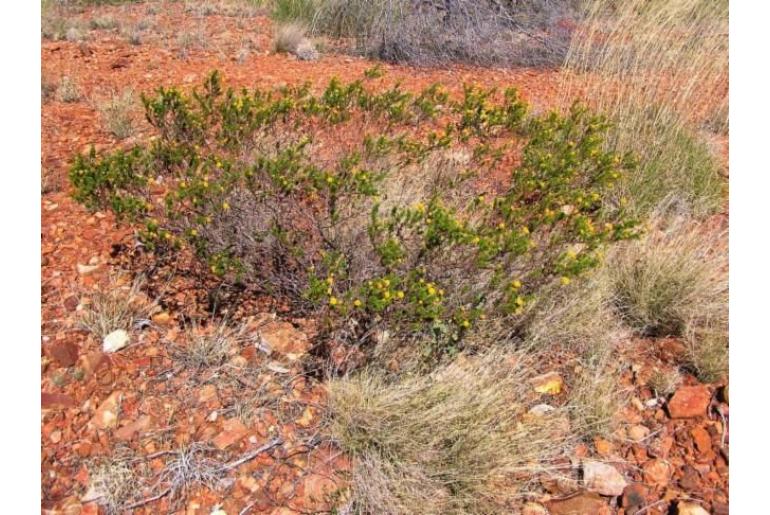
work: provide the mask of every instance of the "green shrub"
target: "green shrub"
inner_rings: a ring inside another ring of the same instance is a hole
[[[213,273],[289,299],[298,308],[319,314],[329,330],[349,341],[366,342],[375,331],[385,328],[395,334],[422,332],[435,338],[441,350],[455,349],[464,336],[486,320],[503,320],[513,328],[543,286],[568,283],[598,263],[605,243],[634,237],[634,223],[620,211],[604,212],[602,195],[633,163],[630,157],[602,150],[605,122],[577,105],[566,115],[526,116],[527,107],[512,88],[499,95],[467,85],[460,100],[453,100],[436,84],[414,95],[396,86],[379,93],[369,91],[361,80],[345,85],[334,79],[320,95],[312,95],[308,85],[273,91],[224,91],[215,71],[191,97],[171,87],[143,100],[147,118],[159,135],[151,144],[103,156],[78,155],[70,173],[75,198],[91,208],[111,207],[118,216],[141,222],[143,243],[160,255],[172,256],[184,247],[191,247]],[[502,187],[485,195],[482,180],[507,169]],[[523,141],[519,165],[511,168],[510,162]]]

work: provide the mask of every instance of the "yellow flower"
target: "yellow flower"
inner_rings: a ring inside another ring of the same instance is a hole
[[[334,180],[333,177],[329,176],[327,176],[326,181],[328,184],[332,184]]]
[[[227,211],[231,208],[230,207],[229,203],[225,201],[225,202],[222,203],[222,209],[226,211]]]
[[[431,296],[436,294],[436,291],[434,287],[433,286],[429,286],[427,289],[428,294],[431,295]]]
[[[562,276],[560,279],[560,281],[561,285],[566,286],[570,284],[571,283],[571,279],[570,278],[566,276]]]
[[[570,259],[574,259],[576,258],[576,254],[573,250],[569,250],[566,252],[566,256]]]
[[[497,227],[499,228],[497,229],[501,229],[501,230],[505,228],[506,224],[504,222],[500,222]]]
[[[525,303],[524,297],[518,296],[517,297],[515,300],[515,304],[520,307],[524,305]]]
[[[361,300],[357,299],[356,298],[353,302],[354,306],[357,307],[361,307],[362,304]]]
[[[529,227],[524,226],[521,230],[522,234],[528,235],[530,232],[528,228]]]
[[[192,229],[190,232],[190,233],[192,236],[196,236],[198,235],[198,231],[196,229]]]
[[[425,210],[425,206],[422,202],[418,202],[415,206],[416,211],[420,212],[418,213],[423,213]]]
[[[330,285],[333,284],[334,280],[331,276],[330,276],[326,278],[326,283]]]
[[[522,286],[522,284],[519,280],[515,280],[511,282],[511,286],[512,288],[517,290],[518,289]]]
[[[403,299],[405,295],[406,294],[402,291],[397,291],[396,295],[398,299]]]
[[[388,300],[391,296],[391,293],[389,291],[385,291],[383,294],[384,299]]]
[[[462,324],[462,327],[466,328],[470,327],[470,322],[467,320],[463,320],[461,326]]]
[[[330,296],[329,303],[332,307],[333,306],[337,305],[339,301],[338,300],[336,297],[332,296],[331,298]]]

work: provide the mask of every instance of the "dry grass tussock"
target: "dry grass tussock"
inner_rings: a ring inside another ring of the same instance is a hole
[[[118,329],[129,331],[138,325],[147,322],[160,308],[154,300],[150,299],[141,291],[144,281],[141,276],[128,285],[118,277],[113,278],[109,287],[105,290],[97,290],[86,295],[88,300],[79,315],[78,322],[80,327],[101,338]]]
[[[105,127],[112,135],[119,139],[125,139],[132,135],[134,131],[135,112],[135,99],[133,90],[128,88],[119,93],[112,93],[108,99],[99,103],[97,107]]]
[[[187,332],[188,337],[185,345],[172,347],[172,355],[175,360],[189,369],[199,370],[207,368],[221,366],[236,352],[239,339],[243,337],[244,326],[239,329],[230,326],[223,322],[214,328],[206,329],[194,325]]]
[[[621,332],[620,324],[613,312],[611,284],[608,277],[606,266],[602,266],[585,277],[566,286],[555,285],[541,295],[530,308],[525,326],[526,342],[534,349],[562,350],[575,352],[580,354],[611,346],[612,342]]]
[[[72,103],[78,101],[83,97],[80,88],[75,80],[68,76],[63,76],[56,91],[59,100],[66,103]]]
[[[725,246],[726,236],[725,232],[708,229],[688,218],[681,218],[668,223],[658,222],[644,239],[620,246],[611,255],[607,268],[611,278],[617,310],[624,321],[642,334],[657,336],[672,335],[684,337],[688,348],[688,365],[704,381],[714,381],[727,370],[728,323],[728,259]]]
[[[524,493],[543,473],[556,473],[555,459],[563,455],[573,441],[564,409],[558,409],[540,418],[526,415],[530,389],[527,379],[532,367],[523,354],[512,355],[498,350],[482,356],[461,357],[427,375],[408,376],[394,382],[387,382],[378,372],[370,371],[348,378],[332,380],[329,384],[330,429],[335,440],[353,458],[351,510],[361,513],[399,514],[404,513],[441,514],[472,513],[495,513],[507,510],[513,500]]]
[[[641,214],[649,213],[663,201],[673,199],[698,215],[723,206],[723,182],[707,145],[698,136],[699,131],[710,128],[722,133],[727,130],[728,56],[728,2],[723,0],[632,0],[621,2],[594,0],[589,5],[587,18],[574,35],[566,61],[562,97],[565,104],[569,104],[577,95],[586,98],[592,106],[607,114],[616,125],[609,143],[622,150],[634,151],[643,162],[637,173],[629,179],[618,200],[623,197]]]
[[[295,22],[288,23],[277,25],[274,34],[273,44],[275,52],[286,53],[292,53],[296,52],[299,46],[305,39],[307,29],[302,23]]]
[[[618,381],[620,372],[618,364],[613,358],[612,348],[605,345],[599,344],[584,353],[579,370],[572,379],[569,401],[570,418],[578,436],[588,440],[595,436],[610,436],[617,426],[618,415],[628,400],[628,393],[621,388]]]

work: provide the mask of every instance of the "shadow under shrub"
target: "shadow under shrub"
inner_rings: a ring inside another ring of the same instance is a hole
[[[412,95],[396,86],[381,92],[368,91],[363,80],[345,84],[333,79],[321,94],[313,95],[308,85],[272,91],[225,91],[215,71],[200,90],[187,95],[171,87],[143,100],[148,120],[158,133],[151,143],[99,157],[93,152],[77,157],[70,173],[75,198],[90,208],[110,207],[120,218],[138,222],[144,247],[170,259],[187,247],[204,261],[212,274],[289,300],[295,309],[320,317],[328,337],[351,343],[371,344],[382,330],[394,335],[420,333],[434,339],[440,352],[460,350],[463,338],[488,320],[517,331],[525,308],[545,286],[567,284],[597,264],[604,244],[634,237],[634,222],[619,209],[606,210],[604,196],[633,163],[630,157],[602,150],[606,122],[577,105],[564,117],[554,113],[532,118],[513,88],[501,94],[467,86],[462,97],[453,101],[438,84]],[[500,178],[500,187],[489,186],[491,177]]]

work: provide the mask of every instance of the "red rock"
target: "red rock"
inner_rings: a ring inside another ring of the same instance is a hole
[[[594,440],[594,445],[598,454],[604,457],[609,457],[613,455],[615,451],[614,445],[610,442],[597,436]]]
[[[133,438],[134,434],[144,432],[152,426],[152,418],[148,415],[143,415],[138,419],[115,431],[114,435],[117,439],[127,441]]]
[[[58,363],[61,367],[71,367],[78,361],[78,345],[71,341],[54,342],[49,349],[49,353],[52,359]]]
[[[646,426],[640,425],[634,425],[629,427],[627,431],[629,439],[634,442],[640,442],[646,438],[650,434],[650,430]]]
[[[101,368],[109,365],[110,359],[108,355],[100,351],[95,351],[81,357],[80,364],[81,367],[85,372],[87,378],[96,372]]]
[[[76,406],[76,401],[70,396],[65,394],[41,392],[41,405],[42,409],[62,409]]]
[[[218,449],[222,450],[238,442],[245,437],[248,432],[248,430],[244,424],[237,418],[233,418],[224,422],[224,430],[211,441]]]
[[[218,407],[220,403],[219,400],[216,386],[212,384],[207,384],[202,387],[199,393],[198,398],[198,403],[207,405],[209,407],[213,408]]]
[[[711,398],[711,394],[706,386],[701,385],[695,386],[686,386],[679,388],[667,404],[668,412],[671,418],[692,418],[706,415],[706,411],[709,405]]]
[[[696,447],[701,454],[704,454],[711,450],[712,442],[711,437],[708,431],[701,426],[697,427],[693,428],[690,432],[693,438]]]
[[[627,486],[624,491],[621,503],[626,513],[634,513],[649,503],[649,490],[645,485],[638,483],[634,483]]]
[[[262,341],[262,346],[265,346],[271,350],[285,355],[291,359],[297,359],[309,351],[310,343],[305,334],[295,329],[291,323],[280,321],[271,321],[259,329],[259,333]]]
[[[551,515],[611,515],[612,511],[607,503],[603,498],[596,494],[587,493],[583,493],[576,496],[561,500],[553,501],[546,503]]]
[[[670,480],[671,474],[671,466],[665,461],[658,459],[645,463],[642,468],[645,482],[651,485],[663,487],[667,486]]]
[[[617,496],[622,494],[627,484],[626,480],[620,472],[612,466],[608,464],[596,461],[586,461],[582,464],[584,485],[587,490],[607,496]]]
[[[648,447],[648,453],[653,457],[666,459],[674,443],[674,438],[669,435],[662,435],[652,441]]]
[[[96,427],[100,429],[106,429],[116,427],[118,420],[118,415],[123,396],[123,392],[119,391],[115,391],[106,399],[100,404],[90,422]]]

